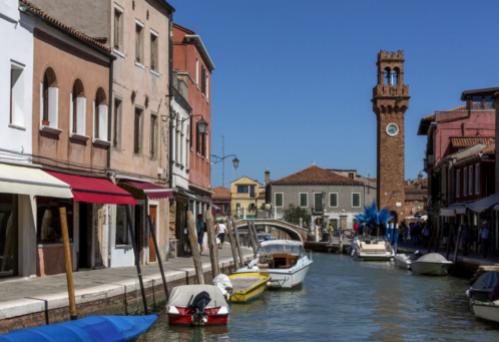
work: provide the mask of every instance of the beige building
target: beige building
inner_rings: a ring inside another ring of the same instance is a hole
[[[265,187],[258,181],[248,177],[244,176],[231,183],[230,191],[231,195],[231,214],[236,217],[244,219],[249,218],[256,218],[258,214],[258,211],[263,211],[262,207],[265,203]]]
[[[170,47],[171,17],[174,10],[165,0],[89,0],[85,1],[73,0],[34,0],[33,2],[55,17],[72,23],[72,25],[91,36],[96,37],[111,49],[115,58],[112,75],[112,93],[110,97],[109,110],[108,132],[110,139],[110,155],[107,166],[108,171],[116,182],[134,194],[138,202],[133,211],[133,219],[140,244],[142,262],[154,262],[156,258],[146,234],[147,217],[150,216],[155,225],[161,251],[166,254],[169,249],[168,222],[170,193],[166,190],[168,182],[168,157],[170,90]],[[110,252],[111,266],[123,266],[132,265],[134,259],[130,240],[126,232],[127,218],[124,208],[112,206],[109,212],[111,224],[110,242]]]

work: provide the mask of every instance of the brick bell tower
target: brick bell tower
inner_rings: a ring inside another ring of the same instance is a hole
[[[409,88],[404,82],[404,52],[400,50],[395,52],[379,51],[377,59],[377,84],[373,90],[373,109],[377,118],[377,202],[378,208],[387,207],[394,215],[397,222],[403,218],[403,207],[405,198],[404,181],[404,150],[405,146],[404,133],[404,116],[409,104]]]

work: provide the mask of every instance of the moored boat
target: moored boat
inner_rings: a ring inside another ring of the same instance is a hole
[[[257,298],[262,295],[265,290],[267,284],[271,278],[269,274],[264,272],[242,272],[229,275],[232,285],[232,292],[230,295],[230,301],[236,303],[243,303],[248,302]]]
[[[482,319],[499,323],[499,271],[494,271],[492,272],[486,272],[479,276],[467,292],[470,302],[471,309],[475,317]]]
[[[172,289],[167,305],[167,314],[170,325],[227,325],[229,317],[229,306],[221,290],[216,285],[183,285]]]
[[[453,263],[438,253],[429,253],[420,257],[411,263],[411,270],[413,274],[422,275],[426,275],[443,276],[448,274],[448,269]]]
[[[397,253],[394,257],[395,265],[400,268],[406,270],[410,270],[411,268],[412,263],[417,259],[422,256],[422,253],[418,251],[413,252],[415,253]]]
[[[118,342],[123,341],[131,341],[135,339],[150,328],[158,318],[154,313],[153,315],[137,316],[92,316],[77,320],[58,323],[37,327],[16,330],[0,336],[0,342],[12,342],[39,341],[44,342],[67,341],[84,341],[93,342],[114,341]]]
[[[353,241],[351,255],[355,258],[359,260],[368,261],[388,261],[392,259],[395,254],[393,249],[389,242],[383,239],[373,238],[368,238],[360,239],[358,238]]]
[[[271,278],[267,285],[269,288],[280,288],[289,289],[300,285],[304,280],[310,266],[313,262],[306,253],[302,242],[289,240],[270,240],[262,242],[260,247],[257,252],[258,257],[254,260],[246,267],[240,269],[235,273],[250,272],[264,272],[269,274]]]

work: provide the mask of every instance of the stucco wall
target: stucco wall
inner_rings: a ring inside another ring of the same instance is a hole
[[[17,9],[18,0],[9,2],[1,4],[4,6],[14,3],[15,5],[8,8],[0,7],[0,12],[9,9],[12,16],[8,20],[5,16],[0,18],[0,40],[2,47],[4,47],[3,51],[0,55],[0,135],[2,138],[2,148],[20,153],[30,154],[32,151],[32,137],[31,133],[32,119],[33,63],[33,21],[31,17],[23,14],[19,16]],[[10,125],[10,101],[11,63],[14,62],[24,66],[23,75],[23,93],[24,101],[21,102],[23,115],[20,122],[17,122],[15,126]],[[27,158],[19,155],[15,156],[10,154],[0,153],[1,157],[13,158],[17,160],[25,160]]]

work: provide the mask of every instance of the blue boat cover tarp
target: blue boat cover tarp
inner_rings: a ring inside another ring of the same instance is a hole
[[[0,336],[0,342],[32,342],[36,341],[47,342],[66,342],[70,341],[101,342],[114,342],[129,341],[137,337],[149,329],[157,319],[158,315],[153,314],[144,316],[93,316],[77,320],[37,327],[17,330],[11,332]]]

